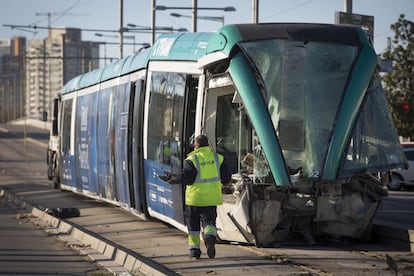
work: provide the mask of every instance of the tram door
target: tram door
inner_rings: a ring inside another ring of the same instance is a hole
[[[163,218],[168,217],[184,225],[184,191],[185,187],[182,185],[172,185],[161,180],[158,176],[167,173],[180,173],[182,169],[182,165],[187,153],[191,151],[190,136],[194,133],[195,117],[195,106],[198,82],[198,78],[184,73],[170,72],[151,72],[150,77],[150,82],[147,88],[147,96],[146,103],[148,108],[146,120],[147,120],[146,135],[146,157],[144,162],[146,179],[147,201],[150,214],[154,216],[161,215]]]
[[[145,204],[145,194],[144,186],[145,180],[143,170],[143,152],[142,147],[143,143],[142,139],[143,127],[144,94],[144,78],[142,75],[133,85],[132,89],[131,100],[135,103],[131,106],[134,110],[129,112],[132,114],[132,119],[130,123],[131,127],[131,135],[128,142],[131,146],[129,158],[130,170],[130,186],[130,195],[132,204],[130,205],[141,214],[145,214],[144,206]]]

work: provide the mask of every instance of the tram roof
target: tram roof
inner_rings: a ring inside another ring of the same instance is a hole
[[[292,40],[311,41],[327,42],[358,46],[369,40],[361,29],[350,26],[327,24],[291,23],[261,23],[259,24],[242,24],[228,25],[223,27],[214,33],[203,32],[199,33],[176,33],[164,34],[159,37],[151,48],[149,48],[100,68],[74,78],[67,83],[63,90],[63,94],[94,85],[107,80],[131,73],[138,70],[146,68],[149,60],[166,60],[189,61],[196,61],[205,55],[212,52],[219,51],[229,55],[235,44],[240,41],[261,40],[275,38],[280,38]]]
[[[128,74],[135,71],[146,68],[148,60],[176,60],[197,61],[198,59],[206,54],[206,50],[209,40],[213,33],[172,33],[162,35],[151,48],[143,50],[136,54],[129,56],[100,68],[76,77],[70,80],[65,86],[63,90],[63,94],[69,93],[73,91],[97,84],[104,81],[124,75]]]

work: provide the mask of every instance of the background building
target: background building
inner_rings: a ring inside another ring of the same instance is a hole
[[[15,37],[11,39],[0,40],[0,122],[2,123],[10,121],[24,116],[24,102],[25,90],[24,86],[25,82],[24,65],[24,60],[26,43],[26,39],[23,37]]]
[[[91,71],[99,67],[99,43],[82,41],[80,29],[70,28],[54,28],[49,31],[49,36],[45,39],[32,40],[26,43],[26,37],[16,37],[0,40],[0,124],[24,117],[44,120],[49,119],[47,114],[51,114],[51,102],[60,92],[65,83],[77,75]]]
[[[27,46],[26,63],[26,116],[32,118],[47,120],[47,114],[51,114],[51,105],[52,101],[60,92],[66,82],[77,75],[91,71],[99,67],[99,43],[81,41],[81,30],[72,28],[55,28],[50,30],[48,38],[44,39],[30,41]]]

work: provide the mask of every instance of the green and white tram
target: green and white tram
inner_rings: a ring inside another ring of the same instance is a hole
[[[49,164],[51,175],[62,188],[116,204],[142,217],[155,217],[186,232],[184,216],[184,185],[169,185],[158,177],[166,172],[178,172],[191,146],[191,138],[202,133],[208,136],[213,147],[223,155],[233,174],[233,182],[223,186],[224,204],[218,207],[218,234],[220,239],[267,246],[299,236],[313,244],[321,236],[347,237],[361,239],[368,233],[374,216],[386,192],[377,174],[406,164],[381,86],[376,53],[364,31],[356,27],[321,24],[269,24],[228,25],[213,33],[175,33],[162,35],[151,48],[95,71],[76,77],[65,86],[58,106],[59,110],[52,139],[58,139],[57,147],[49,149],[50,156],[55,156]]]

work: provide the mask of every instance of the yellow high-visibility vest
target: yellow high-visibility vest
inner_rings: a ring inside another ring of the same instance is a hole
[[[186,205],[195,206],[214,206],[222,204],[222,196],[220,172],[220,167],[224,160],[223,156],[212,151],[208,145],[197,149],[189,154],[186,160],[191,160],[198,173],[195,182],[191,185],[187,185],[186,190],[185,199]]]

